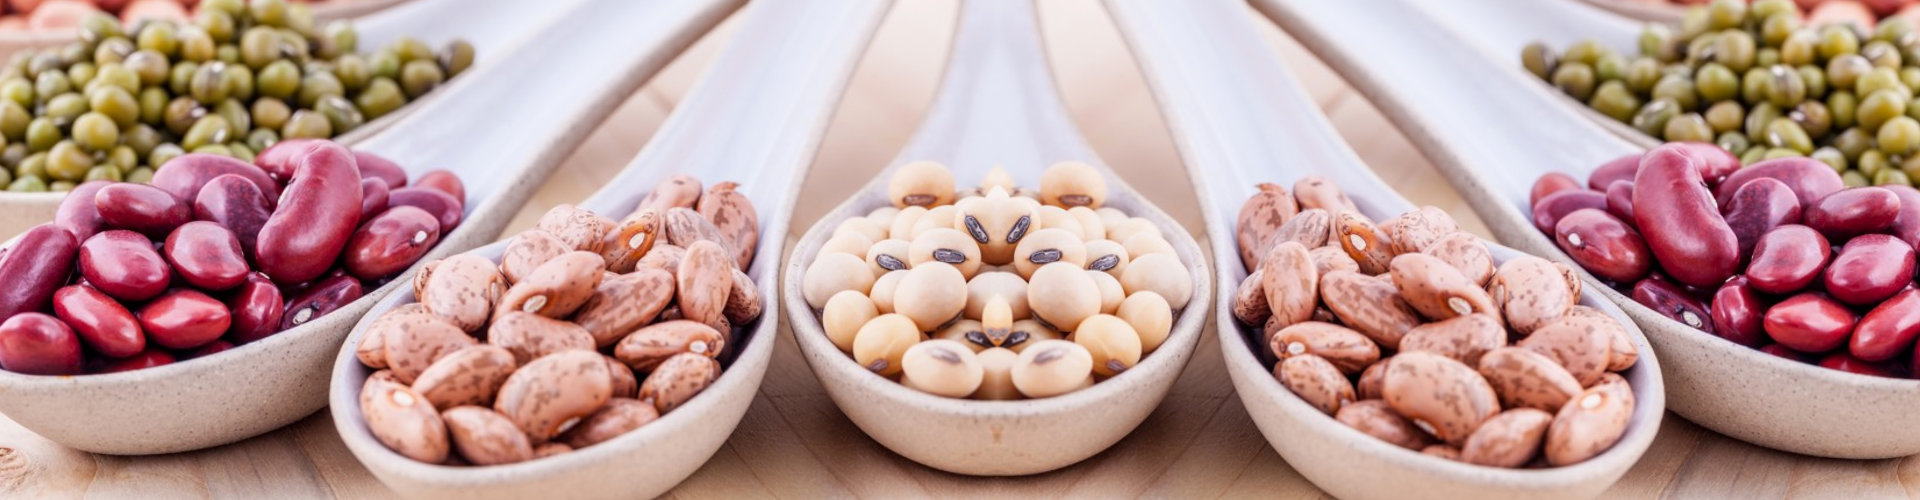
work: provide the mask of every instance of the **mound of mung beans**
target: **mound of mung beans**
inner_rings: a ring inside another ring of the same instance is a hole
[[[682,174],[664,180],[632,212],[619,222],[569,204],[552,208],[534,227],[511,238],[498,263],[471,253],[431,263],[413,281],[417,301],[392,310],[368,324],[355,352],[360,362],[375,371],[361,388],[360,406],[373,436],[396,452],[420,462],[456,465],[498,465],[541,458],[601,443],[643,426],[687,403],[719,378],[727,351],[736,344],[736,329],[755,321],[762,313],[761,294],[745,270],[754,257],[759,235],[758,214],[733,182],[722,182],[702,191],[700,180]]]
[[[465,41],[454,41],[437,54],[420,40],[404,37],[371,54],[358,54],[358,34],[341,20],[317,28],[308,10],[281,0],[203,0],[191,23],[151,18],[126,27],[111,15],[95,14],[82,21],[75,41],[58,47],[18,53],[0,70],[0,162],[0,181],[12,192],[66,191],[93,179],[147,183],[168,160],[189,152],[225,155],[247,161],[282,139],[335,137],[393,112],[471,66],[475,49]]]
[[[1832,167],[1848,186],[1910,184],[1920,177],[1920,104],[1914,89],[1920,89],[1920,35],[1906,19],[1888,19],[1870,31],[1849,23],[1807,26],[1791,0],[1715,0],[1699,15],[1690,16],[1678,30],[1650,23],[1639,38],[1638,56],[1622,54],[1593,41],[1580,41],[1559,54],[1541,43],[1528,44],[1520,57],[1527,70],[1602,113],[1665,142],[1714,142],[1748,164],[1774,158],[1808,156]]]
[[[170,160],[150,184],[94,181],[80,185],[62,201],[54,221],[33,227],[1,251],[0,255],[0,369],[23,374],[60,375],[130,371],[211,355],[309,322],[355,301],[413,265],[461,221],[463,188],[458,179],[446,171],[429,172],[408,188],[406,173],[388,160],[320,139],[286,140],[260,154],[255,165],[220,155],[188,154]]]
[[[889,180],[887,206],[841,222],[804,273],[804,297],[819,313],[827,338],[866,369],[920,391],[947,397],[998,400],[1050,397],[1081,389],[1133,367],[1168,339],[1176,310],[1184,308],[1194,292],[1189,270],[1153,222],[1104,205],[1108,195],[1105,178],[1091,165],[1068,161],[1045,169],[1037,192],[1019,188],[1004,169],[991,170],[977,188],[956,192],[954,175],[943,165],[923,160],[902,166]]]
[[[1486,245],[1436,207],[1422,207],[1375,225],[1334,184],[1313,175],[1298,181],[1292,192],[1269,182],[1244,204],[1237,219],[1236,240],[1249,275],[1236,292],[1232,313],[1238,321],[1261,330],[1277,382],[1312,406],[1363,433],[1406,449],[1472,464],[1510,468],[1572,465],[1602,454],[1623,436],[1636,404],[1631,386],[1618,372],[1634,366],[1639,356],[1628,332],[1615,318],[1578,304],[1582,283],[1569,267],[1526,255],[1496,266]]]
[[[1595,168],[1584,185],[1564,173],[1541,176],[1532,190],[1534,224],[1578,264],[1654,311],[1683,324],[1785,358],[1849,372],[1886,377],[1911,377],[1920,325],[1920,290],[1915,289],[1915,247],[1920,244],[1920,191],[1905,185],[1848,188],[1830,168],[1806,158],[1773,159],[1742,167],[1732,155],[1707,143],[1669,143],[1647,153],[1626,155]]]

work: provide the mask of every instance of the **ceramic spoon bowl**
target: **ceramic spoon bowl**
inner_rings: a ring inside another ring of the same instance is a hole
[[[1415,208],[1377,178],[1341,138],[1317,106],[1260,39],[1243,6],[1233,0],[1211,0],[1171,5],[1153,0],[1107,0],[1141,64],[1198,189],[1216,263],[1219,344],[1238,395],[1268,441],[1294,469],[1336,497],[1350,498],[1595,498],[1623,475],[1650,446],[1664,414],[1665,392],[1657,358],[1629,317],[1588,286],[1580,301],[1617,319],[1631,332],[1641,357],[1636,365],[1623,373],[1632,386],[1637,404],[1625,435],[1607,451],[1583,463],[1549,469],[1501,469],[1442,459],[1392,445],[1340,423],[1303,400],[1275,380],[1267,358],[1260,328],[1239,324],[1232,312],[1237,287],[1249,275],[1237,251],[1235,223],[1242,203],[1256,192],[1255,183],[1266,181],[1288,185],[1304,175],[1321,175],[1343,188],[1368,217],[1381,221]],[[1520,252],[1488,243],[1497,263],[1521,256]]]
[[[871,437],[894,452],[925,465],[958,474],[1002,476],[1035,474],[1077,463],[1111,446],[1139,425],[1161,401],[1190,358],[1203,328],[1211,290],[1203,254],[1187,232],[1101,164],[1076,130],[1056,97],[1037,29],[1034,7],[1028,0],[971,0],[964,2],[948,70],[931,113],[901,156],[863,189],[815,224],[797,245],[786,272],[784,294],[794,335],[808,363],[840,410]],[[1108,184],[1107,205],[1153,221],[1188,268],[1193,282],[1194,297],[1176,316],[1169,339],[1135,366],[1093,386],[1055,397],[1016,401],[981,401],[947,398],[920,392],[868,371],[835,346],[822,330],[820,318],[801,295],[804,273],[834,229],[845,220],[891,204],[886,200],[887,180],[900,165],[915,160],[936,160],[950,167],[961,185],[972,186],[994,165],[1003,165],[1021,186],[1036,186],[1041,169],[1058,161],[1073,160],[1094,164]]]
[[[1500,240],[1520,250],[1570,264],[1574,263],[1530,223],[1528,201],[1531,183],[1544,173],[1560,171],[1582,179],[1603,161],[1641,150],[1595,127],[1516,65],[1494,62],[1464,47],[1459,37],[1410,6],[1389,0],[1357,0],[1336,5],[1305,0],[1256,0],[1255,5],[1329,62],[1393,120],[1447,175]],[[1920,453],[1920,434],[1911,431],[1920,421],[1920,381],[1870,377],[1784,360],[1673,321],[1616,292],[1588,274],[1589,287],[1616,302],[1640,325],[1661,357],[1664,377],[1670,385],[1668,407],[1697,424],[1741,440],[1790,452],[1834,458],[1890,458]],[[1441,73],[1477,75],[1473,78],[1427,78]],[[1417,54],[1402,47],[1425,47]]]
[[[414,177],[434,168],[447,168],[460,176],[468,194],[465,217],[420,262],[429,261],[491,241],[558,162],[643,81],[738,3],[729,1],[645,2],[599,0],[564,13],[559,28],[467,77],[476,84],[448,87],[443,96],[396,125],[396,131],[357,146],[396,161]],[[234,442],[287,425],[325,406],[329,365],[354,323],[382,296],[410,282],[411,269],[353,303],[313,321],[223,353],[154,368],[111,374],[51,377],[0,372],[0,411],[26,428],[64,445],[96,453],[135,455],[193,450]],[[605,57],[577,47],[617,47],[640,56]],[[607,27],[590,21],[606,14],[641,22]],[[504,107],[492,104],[520,99],[526,106]]]

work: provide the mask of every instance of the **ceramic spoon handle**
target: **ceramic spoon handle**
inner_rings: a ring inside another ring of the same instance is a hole
[[[1538,40],[1556,48],[1563,48],[1579,41],[1592,39],[1628,55],[1637,53],[1637,40],[1642,23],[1579,1],[1569,0],[1455,0],[1446,2],[1405,1],[1406,8],[1417,9],[1438,20],[1458,35],[1471,41],[1488,56],[1499,62],[1517,65],[1520,48]]]

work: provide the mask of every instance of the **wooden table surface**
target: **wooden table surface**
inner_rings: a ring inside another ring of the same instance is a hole
[[[669,495],[700,498],[835,497],[1325,497],[1274,453],[1235,396],[1210,331],[1171,394],[1133,434],[1101,455],[1062,470],[1020,478],[975,478],[943,473],[903,459],[862,434],[828,399],[789,337],[779,340],[773,365],[755,401],[726,447]],[[197,452],[151,457],[102,457],[59,447],[0,416],[0,498],[122,497],[383,498],[394,496],[348,453],[324,410],[283,430],[231,445]],[[1195,194],[1144,81],[1119,34],[1097,0],[1048,0],[1040,10],[1051,59],[1072,115],[1102,159],[1206,243]],[[863,60],[811,169],[791,223],[790,243],[894,157],[929,106],[946,55],[957,5],[953,0],[898,1]],[[1855,498],[1920,497],[1920,459],[1857,461],[1816,459],[1772,451],[1722,437],[1669,414],[1656,443],[1607,497],[1754,498],[1800,497]],[[725,44],[739,23],[734,18],[709,35],[623,104],[542,187],[509,228],[509,233],[528,227],[550,206],[581,200],[631,160]],[[1360,156],[1413,201],[1447,209],[1468,229],[1485,236],[1487,230],[1425,158],[1381,114],[1311,54],[1249,9],[1269,44],[1301,80]]]

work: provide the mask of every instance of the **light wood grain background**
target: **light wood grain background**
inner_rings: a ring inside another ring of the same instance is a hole
[[[781,339],[766,383],[728,444],[670,496],[699,498],[928,497],[1325,497],[1281,460],[1260,435],[1231,388],[1210,331],[1170,396],[1131,436],[1106,452],[1064,470],[1022,478],[974,478],[943,473],[900,458],[865,436],[840,413],[808,370],[791,338]],[[176,455],[128,458],[90,455],[57,446],[0,417],[0,498],[126,497],[385,498],[393,496],[346,451],[324,411],[282,430],[226,447]],[[957,3],[951,0],[902,0],[895,5],[864,58],[805,182],[788,238],[795,239],[895,156],[929,106],[950,43]],[[1118,32],[1097,0],[1048,0],[1039,8],[1050,57],[1072,115],[1102,159],[1187,228],[1204,228],[1188,178],[1147,88]],[[1652,449],[1607,495],[1622,498],[1920,498],[1920,460],[1855,461],[1816,459],[1776,452],[1731,440],[1670,415]],[[637,153],[737,29],[737,18],[711,33],[626,102],[550,178],[510,226],[509,233],[528,227],[552,205],[577,201],[594,191]],[[1447,209],[1468,229],[1486,236],[1485,227],[1424,157],[1374,108],[1308,52],[1249,9],[1247,14],[1356,150],[1387,181],[1414,201]]]

